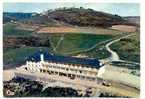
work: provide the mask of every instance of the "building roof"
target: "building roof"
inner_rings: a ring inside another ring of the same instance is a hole
[[[95,59],[81,58],[74,57],[66,56],[53,55],[49,53],[46,51],[39,51],[35,53],[27,58],[27,62],[28,61],[38,62],[41,61],[41,57],[40,57],[42,53],[44,57],[44,61],[47,61],[56,63],[69,64],[73,64],[87,67],[96,68],[97,68],[97,69],[101,67],[100,64],[99,60]]]

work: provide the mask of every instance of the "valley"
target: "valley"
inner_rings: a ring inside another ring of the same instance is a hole
[[[140,39],[140,35],[138,17],[135,22],[128,20],[125,18],[118,15],[113,15],[108,13],[100,12],[91,9],[77,8],[62,8],[54,10],[49,10],[45,12],[41,13],[4,13],[3,36],[3,46],[4,52],[3,50],[4,72],[4,81],[6,81],[13,78],[13,69],[20,66],[24,64],[27,59],[27,57],[39,50],[44,50],[54,55],[59,55],[76,57],[80,57],[94,59],[98,59],[106,66],[106,70],[104,74],[100,77],[100,80],[104,80],[105,82],[109,82],[109,86],[105,85],[98,86],[102,93],[101,95],[108,95],[114,97],[118,96],[119,97],[139,97],[140,87]],[[68,95],[70,91],[74,92],[76,96],[80,96],[76,92],[76,91],[68,88]],[[10,86],[7,82],[5,86]],[[45,91],[44,93],[40,95],[46,95]],[[14,78],[11,82],[13,83]]]

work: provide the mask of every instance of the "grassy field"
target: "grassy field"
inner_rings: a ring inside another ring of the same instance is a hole
[[[51,47],[28,47],[28,46],[20,48],[12,49],[10,49],[4,50],[3,59],[4,57],[4,64],[20,64],[25,62],[26,58],[32,54],[33,53],[40,49],[44,49],[50,51],[48,52],[60,55],[68,55],[75,56],[73,55],[83,54],[89,57],[96,58],[103,58],[108,55],[105,54],[108,54],[106,50],[101,48],[99,48],[99,46],[94,47],[94,48],[87,52],[85,50],[89,49],[90,48],[96,44],[97,44],[105,40],[107,40],[113,38],[113,36],[109,35],[99,35],[81,34],[65,34],[64,37],[60,43],[60,38],[64,35],[60,34],[62,35],[54,34],[56,35],[49,35],[51,40]],[[57,44],[56,52],[54,52],[52,45],[52,43],[55,48]],[[59,46],[58,44],[59,41]],[[97,49],[99,50],[96,50]]]
[[[104,43],[100,44],[100,43],[111,39],[115,37],[119,34],[116,34],[117,31],[113,32],[110,34],[113,30],[108,30],[110,32],[108,35],[107,32],[106,32],[98,32],[99,34],[94,33],[90,33],[90,34],[85,33],[84,28],[82,31],[84,32],[76,33],[38,33],[34,35],[45,39],[49,39],[50,47],[41,47],[43,46],[36,47],[30,46],[32,47],[26,46],[25,46],[18,48],[12,49],[14,48],[8,48],[6,51],[4,48],[4,55],[3,53],[4,60],[4,64],[20,64],[24,62],[25,62],[26,57],[27,57],[41,48],[41,49],[45,49],[52,53],[59,55],[67,55],[71,56],[84,55],[91,58],[96,58],[100,59],[109,57],[110,54],[106,51],[105,46],[103,46],[107,43]],[[12,23],[8,23],[4,25],[3,24],[4,32],[4,36],[14,37],[12,36],[21,37],[28,37],[33,36],[34,33],[32,34],[33,31],[23,30],[17,29],[17,24]],[[91,31],[91,28],[90,28],[86,31],[88,32],[92,32],[97,31],[97,29]],[[98,31],[100,31],[100,29],[98,29]],[[80,29],[79,27],[76,28]],[[107,31],[107,28],[106,30]]]
[[[22,47],[24,48],[10,49],[6,51],[4,49],[3,56],[4,65],[10,65],[8,64],[13,65],[14,65],[15,68],[15,65],[19,65],[20,64],[25,63],[26,58],[34,53],[40,49],[44,50],[48,50],[50,49],[46,48],[42,47],[44,48],[40,47],[41,48],[35,47]]]
[[[136,62],[140,62],[140,42],[139,33],[136,33],[136,35],[123,39],[122,39],[118,42],[111,45],[111,49],[112,49],[117,52],[122,60],[124,60]]]
[[[80,54],[87,56],[91,58],[96,58],[101,59],[108,58],[110,55],[110,53],[106,50],[104,45],[102,44],[100,45],[99,45],[95,48],[91,50],[84,53],[80,53]]]
[[[56,52],[56,54],[69,55],[71,52],[72,54],[72,55],[78,52],[78,53],[84,50],[90,49],[92,47],[96,44],[98,44],[103,41],[108,40],[114,37],[115,36],[109,35],[100,35],[84,34],[65,34],[62,41],[61,41],[57,47]],[[54,35],[54,33],[52,37],[51,35],[51,42],[52,42],[54,46],[56,46],[62,36],[60,33],[60,35],[58,34]]]
[[[17,36],[17,37],[21,36],[26,37],[31,35],[32,33],[32,31],[26,30],[22,30],[16,29],[17,24],[16,26],[16,24],[8,23],[3,26],[3,30],[4,36]]]

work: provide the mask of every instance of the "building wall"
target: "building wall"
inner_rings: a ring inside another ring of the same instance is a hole
[[[105,66],[101,67],[98,71],[98,77],[102,77],[102,76],[105,71]]]
[[[67,76],[70,75],[85,77],[86,79],[86,77],[91,78],[97,78],[98,72],[99,71],[95,68],[89,68],[75,65],[61,64],[54,63],[41,61],[36,63],[36,62],[27,61],[26,64],[26,69],[31,72],[38,72],[47,73],[59,75],[59,74],[63,74],[63,73],[67,75]]]

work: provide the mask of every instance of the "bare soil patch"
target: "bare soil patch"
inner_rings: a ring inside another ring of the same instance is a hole
[[[7,81],[11,80],[14,76],[14,71],[16,70],[12,69],[7,69],[9,70],[3,70],[3,81]]]
[[[110,28],[113,29],[125,32],[134,32],[138,29],[137,28],[136,26],[122,25],[115,25]]]
[[[131,86],[131,87],[138,88],[139,90],[140,86],[140,78],[137,76],[133,75],[128,72],[130,71],[124,68],[117,67],[111,66],[107,66],[106,69],[105,73],[102,75],[102,78],[108,80],[120,83]],[[117,76],[114,76],[115,75]]]
[[[76,32],[76,29],[75,28],[67,27],[45,27],[41,29],[37,32],[40,33],[63,33]]]
[[[110,35],[120,34],[121,32],[117,30],[108,29],[108,28],[93,27],[73,27],[65,26],[62,26],[58,27],[44,27],[38,30],[37,33],[79,33],[94,34],[112,34]]]
[[[23,24],[19,24],[16,28],[16,29],[21,30],[26,30],[33,31],[39,28],[39,26],[35,25]]]

